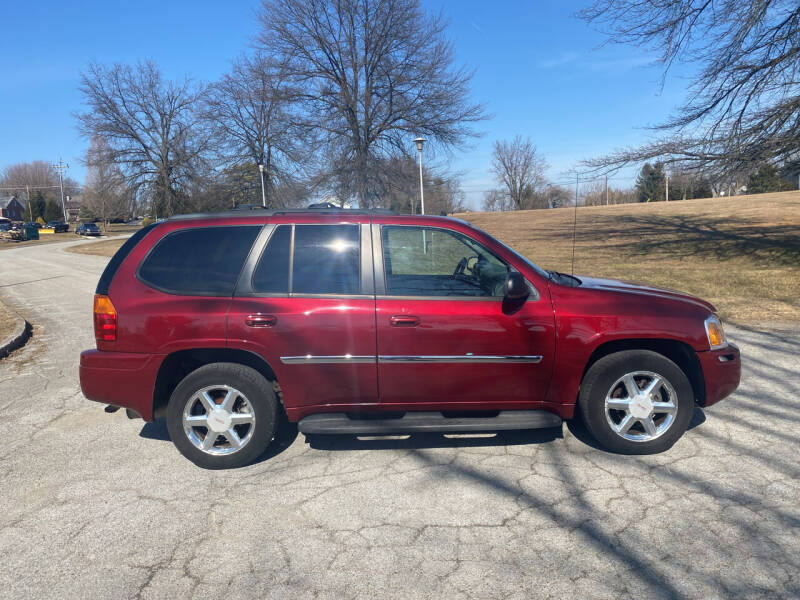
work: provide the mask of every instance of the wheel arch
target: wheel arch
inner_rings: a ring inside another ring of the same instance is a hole
[[[160,366],[154,386],[153,399],[153,414],[154,418],[164,417],[169,399],[173,391],[180,381],[190,373],[198,368],[208,364],[223,362],[240,364],[253,368],[271,382],[282,407],[283,404],[283,394],[274,371],[267,361],[257,354],[246,350],[227,348],[202,348],[177,351],[166,356]]]
[[[602,358],[617,352],[629,350],[649,350],[664,356],[679,366],[686,375],[692,387],[695,399],[701,406],[705,404],[705,383],[701,365],[695,351],[690,345],[674,339],[644,338],[632,338],[609,341],[601,344],[591,353],[581,376],[582,381],[592,365]]]

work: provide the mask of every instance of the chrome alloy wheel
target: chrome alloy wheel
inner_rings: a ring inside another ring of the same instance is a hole
[[[671,384],[662,376],[649,371],[637,371],[623,375],[612,385],[605,398],[605,413],[608,424],[615,433],[624,439],[635,442],[646,442],[656,439],[668,431],[674,422],[677,414],[677,395]]]
[[[232,454],[242,449],[250,441],[255,427],[256,418],[250,402],[239,390],[226,385],[214,385],[201,388],[187,400],[182,417],[183,428],[187,437],[194,446],[207,454],[216,455]]]

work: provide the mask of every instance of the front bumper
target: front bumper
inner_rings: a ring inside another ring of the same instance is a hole
[[[131,409],[143,417],[147,421],[153,421],[153,397],[156,378],[164,356],[162,355],[87,350],[81,353],[79,372],[82,392],[87,399],[94,401]]]
[[[729,343],[727,347],[716,350],[697,353],[703,373],[705,384],[705,393],[704,406],[710,406],[728,396],[738,388],[741,376],[741,363],[740,352],[737,346]]]

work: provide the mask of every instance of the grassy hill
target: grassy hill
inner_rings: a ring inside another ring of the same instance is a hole
[[[609,277],[652,284],[693,293],[714,303],[725,319],[744,325],[800,322],[800,191],[673,202],[577,208],[575,274]],[[544,268],[571,272],[574,208],[502,213],[463,213],[456,216],[471,222],[510,245]]]

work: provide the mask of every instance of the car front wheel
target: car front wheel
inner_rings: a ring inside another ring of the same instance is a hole
[[[581,385],[579,404],[583,420],[589,431],[602,446],[614,452],[629,454],[650,454],[662,452],[670,448],[687,429],[694,407],[694,395],[690,382],[680,367],[664,356],[648,350],[632,350],[611,354],[597,361],[588,371]]]
[[[250,367],[233,363],[214,363],[199,368],[185,377],[173,391],[167,409],[167,425],[173,443],[184,456],[200,467],[211,469],[219,469],[240,467],[251,463],[266,450],[275,432],[278,401],[271,385],[262,375]]]

